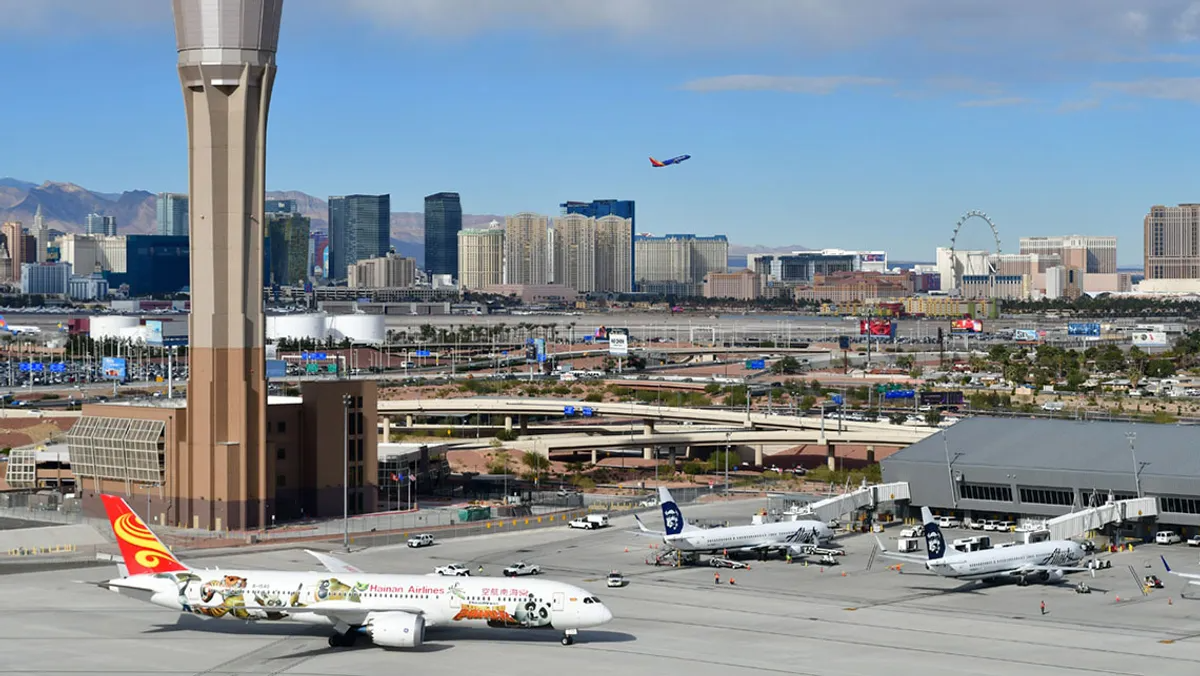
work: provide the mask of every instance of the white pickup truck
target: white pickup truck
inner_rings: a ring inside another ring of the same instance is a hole
[[[599,528],[599,525],[585,518],[578,518],[569,522],[569,527],[573,529],[583,529],[590,530]]]
[[[535,575],[540,574],[540,567],[536,564],[530,564],[523,562],[516,562],[503,570],[504,577],[513,577],[529,575]]]

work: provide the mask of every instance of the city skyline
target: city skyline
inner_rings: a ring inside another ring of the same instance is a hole
[[[865,239],[899,259],[928,260],[966,210],[983,208],[995,217],[1008,253],[1022,236],[1079,232],[1119,236],[1122,267],[1140,262],[1141,220],[1150,205],[1196,201],[1191,175],[1158,158],[1158,150],[1200,140],[1189,121],[1200,94],[1200,79],[1186,77],[1199,58],[1197,13],[1189,2],[1100,1],[1081,9],[1016,2],[953,16],[919,0],[827,8],[817,16],[802,2],[765,24],[763,8],[731,15],[717,3],[697,2],[689,14],[677,2],[650,0],[638,15],[563,0],[550,11],[534,0],[474,12],[466,24],[444,19],[463,12],[454,2],[426,5],[357,1],[332,14],[318,3],[294,3],[280,39],[296,45],[276,87],[281,113],[273,118],[267,187],[299,189],[315,195],[391,193],[397,211],[420,212],[422,196],[447,188],[461,193],[466,213],[552,213],[563,199],[621,198],[639,202],[639,230],[654,232],[729,232],[738,244],[855,248]],[[21,9],[7,27],[0,53],[39,65],[14,73],[15,88],[40,105],[13,107],[9,128],[51,129],[54,133],[14,134],[3,174],[31,180],[69,180],[99,190],[186,191],[186,152],[175,117],[177,80],[158,58],[173,49],[166,3],[101,0],[85,8],[52,1]],[[381,92],[378,105],[350,111],[312,95],[299,73],[353,87],[402,77],[418,88],[438,87],[445,96],[435,106],[411,107]],[[545,101],[574,95],[585,77],[599,88],[617,84],[639,105],[585,107],[566,116]],[[89,107],[85,116],[71,101],[109,97],[106,73],[116,66],[140,83],[117,108]],[[672,172],[652,173],[646,156],[694,155]],[[49,76],[74,71],[79,86],[63,92]],[[863,215],[853,229],[842,226],[847,203]],[[435,56],[438,68],[409,68]]]

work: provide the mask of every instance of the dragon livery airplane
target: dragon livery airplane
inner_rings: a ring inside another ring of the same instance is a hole
[[[423,644],[426,627],[470,625],[503,628],[549,629],[563,631],[562,645],[571,645],[579,630],[609,623],[613,615],[598,598],[581,588],[554,581],[477,577],[444,578],[424,575],[370,574],[326,555],[316,555],[329,573],[262,570],[193,570],[179,561],[119,496],[101,496],[121,550],[127,574],[99,585],[171,610],[213,618],[296,622],[333,628],[330,647],[348,647],[365,634],[375,645],[387,648],[416,648]]]
[[[673,499],[668,489],[659,486],[659,500],[662,512],[665,531],[661,533],[648,529],[635,514],[639,528],[642,533],[663,537],[663,543],[682,552],[711,553],[726,551],[736,551],[766,553],[773,551],[781,551],[798,555],[809,555],[817,547],[830,541],[835,533],[824,523],[819,521],[790,521],[705,529],[689,524]]]
[[[655,167],[663,167],[681,163],[686,160],[690,159],[691,155],[682,155],[663,161],[659,161],[652,157],[649,158],[652,166]]]
[[[881,555],[890,559],[923,563],[927,569],[941,576],[955,579],[988,581],[1014,579],[1021,585],[1026,585],[1032,580],[1047,582],[1060,582],[1066,573],[1088,571],[1095,574],[1093,569],[1077,566],[1086,555],[1081,544],[1068,540],[1053,540],[986,549],[970,552],[947,552],[945,540],[928,507],[922,507],[927,556],[889,552],[877,538]]]

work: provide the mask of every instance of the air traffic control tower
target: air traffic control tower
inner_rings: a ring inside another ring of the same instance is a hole
[[[189,152],[191,298],[187,403],[187,440],[189,461],[180,464],[176,478],[184,494],[208,497],[213,518],[233,529],[265,524],[266,482],[266,391],[262,286],[266,132],[283,0],[173,0],[178,66],[186,110]]]

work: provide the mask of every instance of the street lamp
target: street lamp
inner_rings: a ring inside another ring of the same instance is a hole
[[[1135,488],[1138,499],[1143,497],[1140,485],[1140,473],[1143,468],[1150,463],[1139,463],[1136,456],[1135,442],[1136,438],[1136,432],[1130,431],[1125,435],[1129,443],[1134,469]]]
[[[347,394],[342,397],[344,413],[343,419],[344,427],[344,439],[343,494],[343,511],[344,533],[343,543],[345,551],[349,552],[349,524],[348,520],[349,492],[349,424],[352,396]]]
[[[728,464],[730,448],[731,431],[727,431],[726,434],[727,442],[724,457],[724,473],[725,493],[728,497],[729,489],[729,469]]]
[[[957,452],[951,457],[945,430],[943,427],[941,434],[945,450],[948,478],[950,485],[952,499],[954,508],[957,509],[958,497],[958,492],[953,473],[952,466],[953,462],[963,455],[963,452]]]

